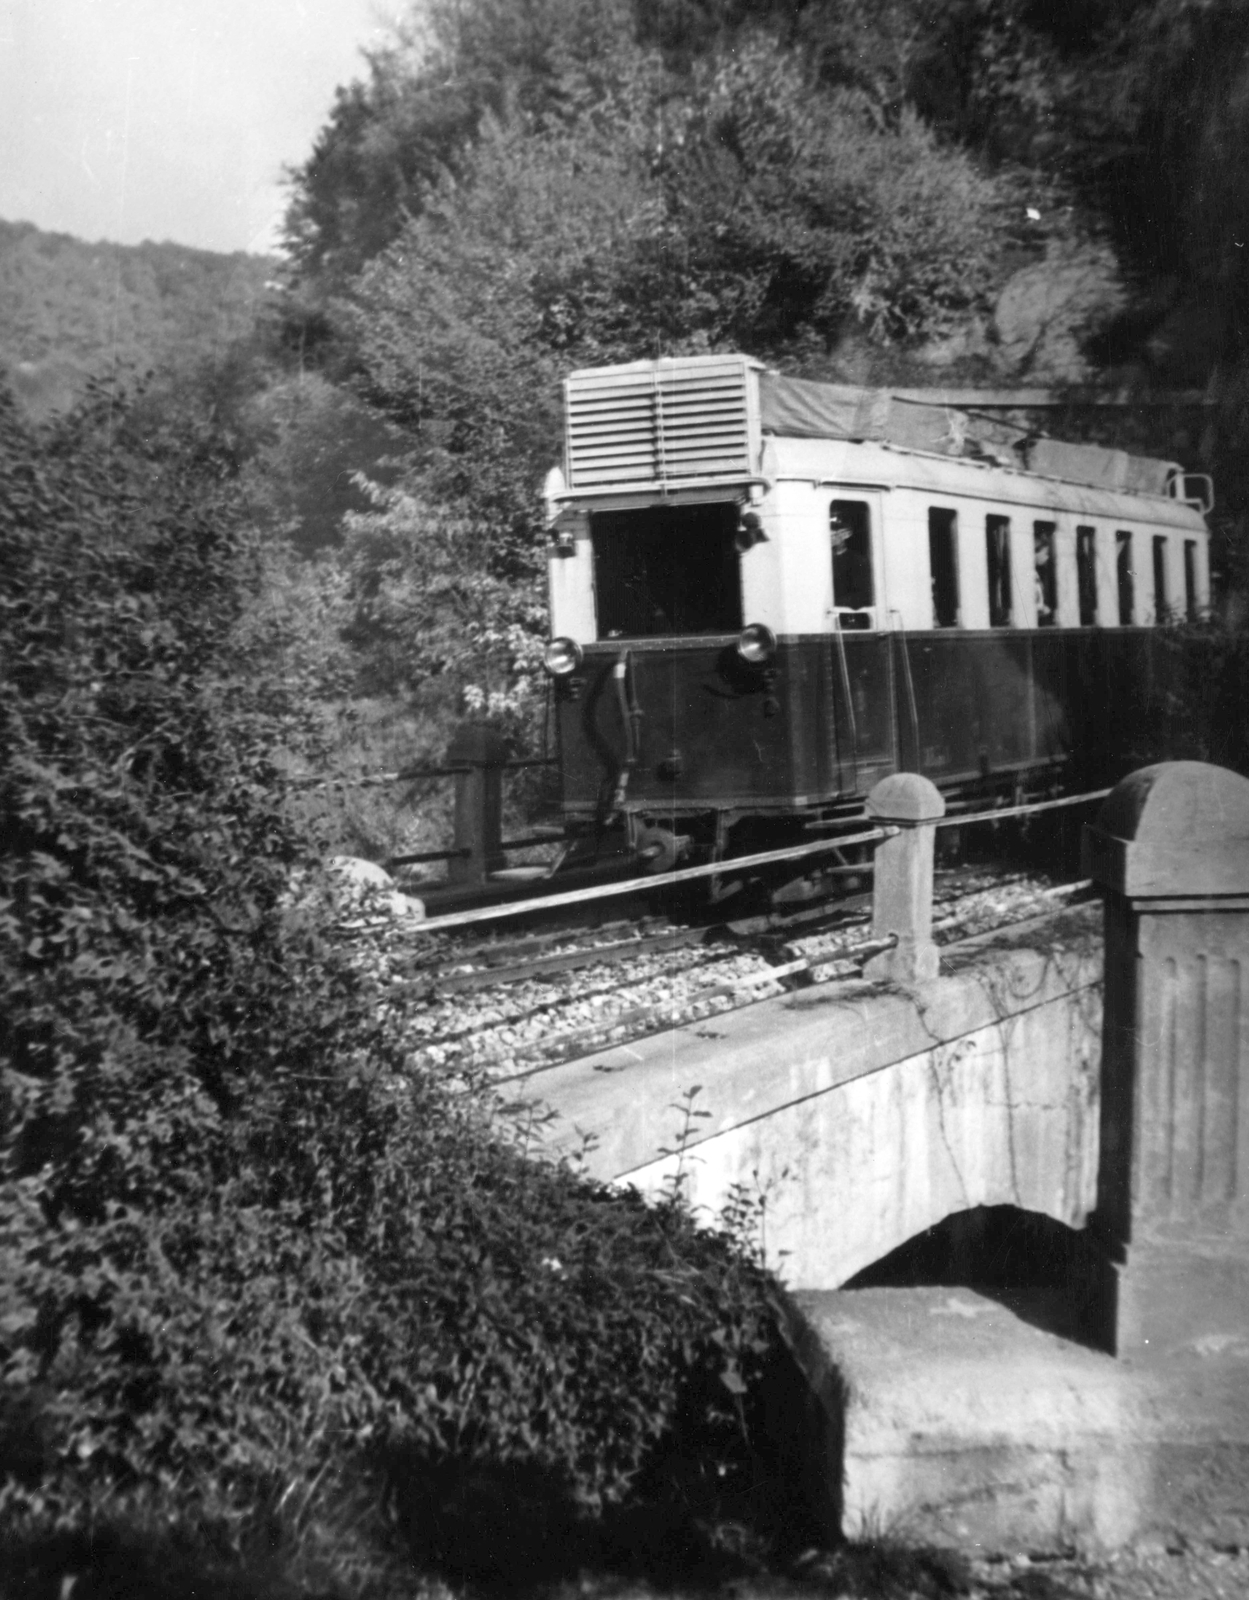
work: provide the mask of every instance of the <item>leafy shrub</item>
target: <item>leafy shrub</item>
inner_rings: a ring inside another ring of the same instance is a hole
[[[656,1209],[528,1156],[524,1127],[479,1081],[439,1081],[407,1069],[401,1018],[321,933],[316,915],[282,910],[288,875],[312,850],[284,818],[272,755],[316,734],[263,642],[241,625],[259,570],[211,436],[134,435],[123,412],[104,400],[54,434],[32,438],[0,402],[0,560],[3,564],[0,821],[0,965],[7,999],[0,1043],[0,1514],[73,1530],[125,1504],[221,1533],[230,1549],[269,1527],[296,1541],[337,1515],[369,1541],[400,1528],[429,1555],[465,1564],[454,1515],[493,1482],[532,1486],[518,1505],[571,1525],[641,1492],[680,1438],[732,1473],[748,1462],[753,1383],[776,1348],[769,1283],[747,1251],[695,1226],[677,1199]],[[359,1515],[361,1483],[374,1485],[367,1517]]]

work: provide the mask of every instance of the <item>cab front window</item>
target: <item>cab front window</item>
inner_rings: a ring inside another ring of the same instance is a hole
[[[743,628],[738,551],[735,539],[740,522],[736,502],[594,513],[590,518],[599,638],[738,633]]]

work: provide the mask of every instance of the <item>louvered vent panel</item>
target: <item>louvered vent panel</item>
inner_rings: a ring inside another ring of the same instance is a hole
[[[639,363],[623,367],[584,370],[571,375],[565,385],[569,486],[574,489],[608,485],[677,484],[684,480],[725,477],[737,480],[750,474],[749,362],[739,355]]]

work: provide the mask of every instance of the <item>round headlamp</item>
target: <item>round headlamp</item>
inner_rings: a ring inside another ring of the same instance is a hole
[[[752,624],[746,627],[739,636],[736,648],[743,660],[752,665],[762,665],[775,655],[777,647],[776,637],[766,625]]]
[[[739,553],[744,554],[756,545],[766,539],[759,514],[748,509],[741,516],[735,534],[735,546]]]
[[[583,654],[581,647],[577,642],[567,637],[558,637],[549,641],[544,650],[544,666],[547,672],[555,677],[567,676],[577,670],[582,664]]]

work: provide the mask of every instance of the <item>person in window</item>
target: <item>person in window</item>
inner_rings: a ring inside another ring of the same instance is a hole
[[[1048,537],[1038,534],[1035,539],[1034,552],[1034,581],[1037,621],[1039,627],[1053,626],[1055,620],[1055,608],[1053,603],[1054,583],[1052,543]]]
[[[834,602],[837,606],[858,609],[872,605],[873,592],[869,530],[865,519],[857,527],[835,506],[830,515],[830,532],[833,562]]]

